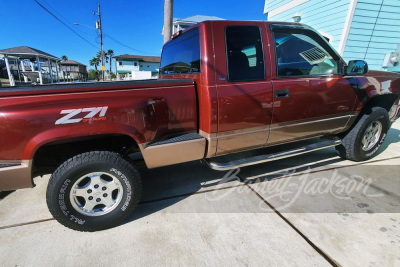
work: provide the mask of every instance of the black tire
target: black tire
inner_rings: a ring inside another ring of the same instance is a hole
[[[386,137],[388,131],[390,127],[390,122],[387,110],[383,108],[379,107],[373,107],[367,112],[361,115],[361,117],[356,124],[342,139],[342,145],[336,147],[338,153],[341,158],[350,160],[355,161],[362,161],[367,160],[375,156],[380,147],[384,141]],[[363,148],[363,141],[364,135],[368,128],[372,125],[381,128],[379,136],[372,144],[371,142],[371,147],[368,146]]]
[[[103,151],[95,151],[77,155],[63,163],[51,176],[47,189],[46,198],[48,207],[51,213],[58,222],[71,229],[79,231],[96,231],[103,230],[118,225],[129,217],[138,204],[141,196],[142,186],[140,176],[134,167],[120,155],[116,153]],[[93,205],[94,208],[86,210],[85,207]],[[88,193],[83,197],[77,194]],[[98,205],[93,200],[100,200]]]

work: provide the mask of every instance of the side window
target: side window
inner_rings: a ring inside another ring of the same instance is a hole
[[[173,39],[168,43],[164,46],[161,59],[160,68],[160,74],[183,74],[198,73],[201,71],[200,44],[199,32],[199,28],[195,28]]]
[[[259,27],[255,26],[230,26],[226,28],[226,45],[227,55],[228,77],[228,81],[242,81],[261,80],[265,79],[265,77],[263,47]]]
[[[318,35],[306,31],[302,32],[294,33],[284,32],[274,32],[276,57],[277,75],[281,77],[300,76],[327,75],[338,74],[338,64],[339,60],[334,53],[329,53],[329,47]]]

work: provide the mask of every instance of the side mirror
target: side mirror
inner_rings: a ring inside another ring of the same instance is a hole
[[[345,67],[345,76],[357,76],[366,74],[368,71],[368,63],[363,60],[350,60],[347,67]]]

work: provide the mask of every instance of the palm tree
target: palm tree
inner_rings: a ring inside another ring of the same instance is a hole
[[[96,76],[98,82],[99,80],[98,75],[98,71],[97,67],[98,67],[100,63],[100,59],[98,57],[94,57],[91,61],[90,59],[90,62],[89,62],[91,66],[94,66],[96,71]]]
[[[67,61],[68,59],[69,58],[65,55],[64,55],[62,56],[61,57],[61,61]]]
[[[102,51],[99,51],[96,56],[97,59],[99,59],[99,63],[105,64],[105,62],[102,62],[102,53],[101,53]],[[107,54],[103,52],[104,54],[104,59],[107,63],[108,61]],[[101,69],[102,76],[104,80],[104,78],[103,71]]]
[[[96,59],[97,58],[101,59],[101,51],[98,51],[96,55]]]
[[[112,64],[112,58],[114,54],[114,51],[113,50],[109,50],[108,49],[107,54],[109,57],[110,63],[109,61],[110,65],[110,76],[112,72],[112,70],[111,72]]]

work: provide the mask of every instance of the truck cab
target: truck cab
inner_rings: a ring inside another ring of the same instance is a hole
[[[363,75],[367,67],[366,62],[358,61],[358,72],[349,73],[346,69],[347,65],[326,40],[316,31],[310,27],[296,23],[225,21],[206,21],[177,34],[164,46],[160,69],[160,79],[190,78],[194,80],[197,88],[199,108],[199,133],[208,140],[206,157],[212,157],[248,149],[265,147],[319,136],[339,134],[349,129],[356,120],[368,97],[368,92],[359,88],[368,86],[375,78],[375,84],[382,83],[379,77],[371,78]],[[388,107],[395,104],[396,95],[391,95]]]

